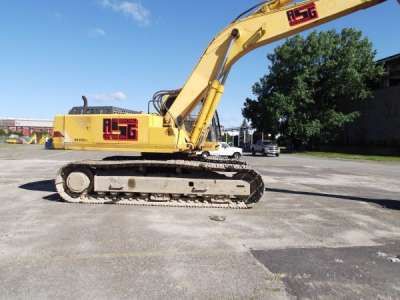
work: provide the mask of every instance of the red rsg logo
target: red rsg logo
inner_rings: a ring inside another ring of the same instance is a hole
[[[103,119],[103,136],[104,140],[122,140],[137,141],[138,137],[138,119]]]
[[[314,19],[318,18],[318,13],[316,9],[315,3],[311,3],[288,11],[287,14],[290,26],[294,26],[311,20]]]

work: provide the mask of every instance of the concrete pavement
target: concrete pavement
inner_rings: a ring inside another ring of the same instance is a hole
[[[327,298],[400,299],[400,265],[395,259],[400,252],[400,164],[376,163],[311,158],[293,155],[283,155],[279,158],[245,157],[246,161],[262,173],[267,189],[262,201],[251,210],[227,210],[75,205],[59,202],[52,183],[58,168],[68,161],[107,156],[111,153],[47,151],[38,146],[16,145],[0,145],[0,298],[9,299],[48,299],[52,298],[105,299],[135,298],[158,299],[194,298],[201,299],[250,299]],[[223,223],[210,220],[212,214],[227,217]]]

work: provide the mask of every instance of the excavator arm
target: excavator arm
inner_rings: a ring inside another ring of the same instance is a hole
[[[198,104],[203,103],[200,112],[190,135],[190,142],[194,149],[199,149],[204,143],[208,133],[209,127],[224,90],[223,86],[230,70],[234,63],[249,52],[259,47],[319,25],[348,14],[380,3],[387,0],[311,0],[295,3],[291,0],[277,0],[273,1],[266,1],[253,7],[238,17],[212,40],[184,85],[164,116],[165,124],[176,124],[180,127],[184,120]]]

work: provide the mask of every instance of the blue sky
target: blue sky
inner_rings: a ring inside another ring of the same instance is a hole
[[[210,0],[194,1],[182,0],[142,0],[138,2],[134,0],[27,0],[23,1],[0,0],[0,102],[0,117],[12,117],[51,118],[56,114],[67,113],[72,106],[81,104],[80,95],[89,95],[90,105],[112,105],[145,111],[147,107],[147,102],[155,91],[162,89],[178,88],[183,84],[212,37],[240,13],[260,0]],[[360,29],[372,40],[380,58],[400,52],[400,7],[395,0],[390,0],[379,6],[354,14],[319,27],[318,29],[341,29],[345,27],[354,27]],[[226,92],[219,109],[224,125],[229,126],[239,125],[242,121],[241,110],[245,98],[251,96],[251,87],[267,70],[266,56],[279,42],[256,50],[239,61],[233,69],[226,85]]]

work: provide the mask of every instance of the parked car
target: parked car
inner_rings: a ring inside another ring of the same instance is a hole
[[[224,142],[219,142],[221,143],[218,143],[217,149],[212,151],[208,151],[198,152],[197,154],[202,156],[206,158],[206,157],[211,156],[220,156],[229,157],[233,158],[238,159],[242,156],[243,152],[243,150],[242,149],[237,147],[233,147],[228,144]]]
[[[252,155],[257,155],[255,154],[259,153],[263,155],[270,155],[277,156],[277,158],[280,154],[280,149],[276,142],[270,141],[263,141],[259,140],[256,144],[251,145],[251,149]]]

